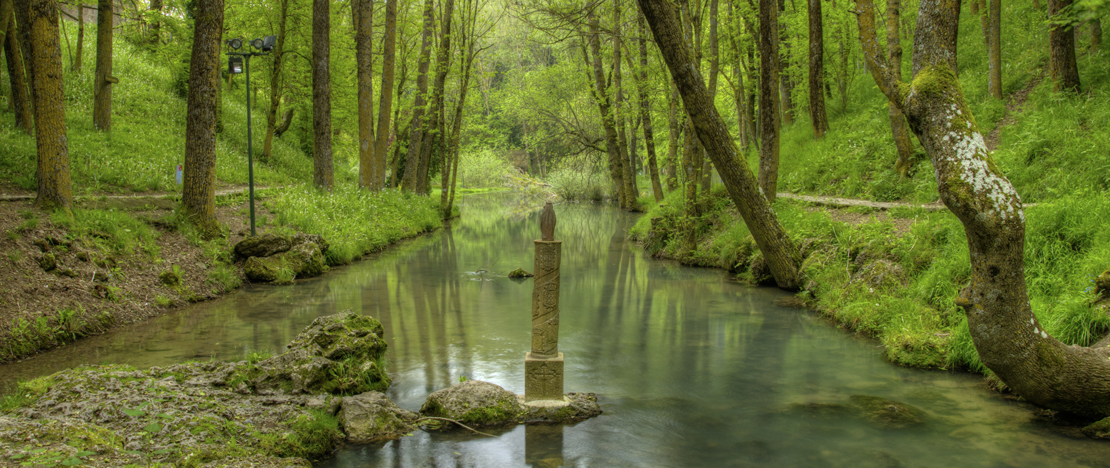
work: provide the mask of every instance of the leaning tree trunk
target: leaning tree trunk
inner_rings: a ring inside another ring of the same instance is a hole
[[[314,186],[327,191],[333,190],[334,180],[331,135],[330,64],[330,3],[326,0],[313,0],[312,37],[312,76],[314,157]]]
[[[53,0],[31,0],[29,18],[31,62],[35,79],[32,84],[32,94],[34,101],[38,185],[37,196],[34,203],[36,207],[47,209],[70,209],[72,202],[72,194],[66,133],[63,88],[62,63],[60,53],[57,2]]]
[[[777,33],[777,6],[774,0],[759,0],[759,17],[760,87],[760,100],[759,105],[761,142],[760,146],[759,185],[768,201],[773,202],[776,196],[779,160],[779,104],[778,97],[779,89]]]
[[[421,49],[418,64],[417,87],[414,100],[410,130],[409,145],[406,155],[402,185],[402,190],[411,191],[416,190],[418,171],[418,166],[424,138],[424,118],[428,88],[428,80],[427,76],[430,62],[431,41],[434,25],[434,0],[425,0],[423,16],[424,20],[423,27]]]
[[[639,0],[639,4],[653,32],[654,37],[681,95],[695,132],[706,148],[732,199],[762,252],[779,287],[787,289],[796,289],[799,284],[797,249],[779,222],[767,199],[760,192],[756,180],[744,160],[740,157],[724,122],[708,97],[709,93],[696,65],[687,52],[673,11],[667,4],[667,0]]]
[[[1068,25],[1052,25],[1050,31],[1050,64],[1051,76],[1055,83],[1055,91],[1069,91],[1077,93],[1081,90],[1075,53],[1075,38],[1073,26]],[[1048,7],[1050,18],[1054,19],[1072,5],[1073,0],[1048,0]]]
[[[964,309],[974,344],[983,363],[1018,394],[1033,403],[1054,409],[1082,414],[1110,415],[1110,349],[1067,346],[1047,334],[1032,312],[1027,293],[1024,272],[1024,212],[1018,194],[993,161],[968,106],[955,73],[956,42],[960,0],[921,0],[914,43],[912,83],[907,84],[895,79],[883,58],[875,38],[874,9],[871,0],[858,0],[860,37],[870,68],[883,93],[900,106],[935,166],[939,193],[946,206],[959,218],[967,233],[972,271],[970,282],[956,301]]]
[[[190,65],[190,74],[187,101],[185,156],[182,203],[185,211],[206,236],[212,236],[219,232],[218,225],[215,215],[215,170],[216,112],[220,70],[219,51],[224,12],[224,0],[198,0],[194,14],[195,27]]]
[[[113,31],[113,0],[99,0],[97,12],[97,39],[96,48],[97,54],[95,66],[94,85],[93,123],[95,128],[104,131],[110,131],[111,123],[111,103],[112,85],[116,80],[112,75],[112,53]]]

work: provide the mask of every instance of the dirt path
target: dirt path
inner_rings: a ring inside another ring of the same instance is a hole
[[[801,195],[797,194],[783,192],[779,192],[776,197],[794,200],[803,201],[825,206],[841,208],[862,207],[873,208],[883,210],[888,210],[894,208],[918,208],[930,211],[946,210],[948,208],[939,202],[940,201],[927,204],[917,204],[902,202],[880,202],[858,199],[841,198],[837,197]]]
[[[1001,133],[1004,128],[1010,126],[1016,121],[1015,114],[1020,113],[1031,92],[1045,77],[1045,73],[1043,69],[1037,75],[1031,78],[1024,88],[1015,92],[1009,96],[1004,117],[999,121],[995,127],[985,138],[988,151],[994,151],[1001,142]]]
[[[181,192],[141,192],[143,193],[121,194],[104,194],[82,195],[75,196],[75,199],[131,199],[154,198],[170,198],[179,196]],[[34,192],[21,190],[7,190],[21,193],[0,193],[0,202],[9,202],[35,200],[36,195]],[[247,192],[250,188],[246,186],[236,186],[217,190],[214,195],[221,196]],[[271,188],[272,187],[255,187],[255,191]]]

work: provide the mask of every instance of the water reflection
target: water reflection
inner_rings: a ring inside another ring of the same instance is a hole
[[[1105,444],[1063,437],[1033,419],[1030,409],[983,390],[979,377],[899,368],[886,364],[874,342],[848,336],[808,312],[775,306],[781,291],[738,286],[723,272],[649,260],[624,238],[635,217],[603,205],[558,205],[557,238],[563,240],[560,350],[566,355],[565,391],[598,392],[605,415],[575,425],[500,428],[492,439],[464,432],[423,433],[386,443],[344,448],[322,467],[653,466],[1039,466],[1110,466],[1110,451]],[[277,351],[315,317],[350,308],[381,319],[390,348],[388,368],[395,382],[388,393],[400,406],[416,411],[429,393],[467,378],[491,381],[517,393],[523,393],[523,356],[529,348],[531,281],[514,281],[502,276],[516,267],[532,270],[532,240],[538,237],[538,202],[527,212],[500,195],[462,198],[463,218],[446,229],[318,278],[287,287],[249,287],[222,300],[200,304],[146,323],[138,324],[0,369],[0,379],[38,375],[79,363],[124,362],[142,367],[194,359],[240,359],[252,351]],[[896,431],[870,422],[849,405],[853,395],[873,395],[922,408],[926,422]]]

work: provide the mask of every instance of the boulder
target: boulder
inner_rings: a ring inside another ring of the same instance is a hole
[[[375,319],[346,311],[336,315],[317,318],[288,345],[285,353],[263,360],[255,364],[241,363],[234,372],[223,379],[228,387],[237,388],[242,384],[247,391],[272,393],[282,391],[294,394],[314,394],[325,393],[341,395],[353,395],[371,391],[387,389],[392,381],[381,366],[388,346],[382,337],[382,325]]]
[[[296,278],[304,278],[318,276],[328,269],[324,257],[316,243],[309,242],[295,245],[288,251],[267,257],[249,257],[242,267],[246,277],[252,281],[261,282],[290,282]]]
[[[602,411],[597,401],[596,393],[567,393],[561,401],[534,400],[524,404],[522,395],[518,397],[526,409],[524,420],[529,423],[537,422],[544,423],[564,423],[587,419],[600,415]]]
[[[501,425],[521,422],[526,411],[515,394],[497,385],[487,382],[471,380],[452,387],[434,392],[430,395],[420,409],[420,415],[425,416],[452,419],[471,427]]]
[[[520,268],[516,268],[518,269],[513,270],[508,273],[508,278],[525,278],[532,277],[535,275]]]
[[[1096,294],[1103,298],[1110,298],[1110,269],[1102,273],[1095,279],[1096,289]]]
[[[339,420],[347,436],[347,441],[353,443],[369,443],[377,440],[398,438],[415,430],[414,422],[419,418],[418,414],[402,409],[382,393],[378,392],[367,392],[353,396],[343,397],[339,414]]]
[[[298,233],[293,236],[290,244],[295,245],[307,243],[313,243],[317,245],[322,254],[326,254],[330,246],[330,245],[321,235]]]
[[[849,399],[850,405],[854,407],[862,418],[885,429],[897,429],[924,423],[924,412],[910,405],[875,396],[865,395],[852,395]]]
[[[245,238],[234,246],[233,251],[237,259],[248,259],[251,257],[268,257],[275,254],[288,251],[293,245],[289,239],[283,236],[267,233],[261,235]]]

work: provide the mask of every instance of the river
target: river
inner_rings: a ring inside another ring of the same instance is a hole
[[[1110,444],[1074,437],[1035,417],[1035,408],[988,391],[979,375],[900,368],[885,361],[878,343],[840,331],[813,312],[775,305],[786,294],[775,289],[746,287],[719,270],[684,267],[672,262],[652,260],[624,236],[638,216],[599,204],[559,204],[556,238],[563,241],[560,350],[566,355],[565,392],[597,392],[604,414],[578,424],[491,429],[492,438],[459,431],[415,434],[396,441],[343,448],[319,467],[505,467],[524,466],[637,467],[818,466],[841,467],[1047,467],[1110,466]],[[314,318],[350,308],[381,319],[390,348],[387,367],[394,381],[387,394],[402,407],[416,411],[429,393],[466,379],[490,381],[517,393],[524,392],[524,355],[530,345],[531,282],[503,276],[517,266],[532,271],[532,240],[539,237],[539,202],[525,203],[502,193],[461,198],[462,217],[447,228],[293,286],[248,286],[219,300],[192,305],[147,322],[125,326],[0,369],[0,386],[80,364],[123,363],[144,367],[201,359],[238,360],[255,351],[276,352]],[[861,396],[882,398],[921,409],[923,422],[900,427],[873,422],[852,407]]]

